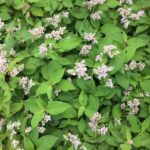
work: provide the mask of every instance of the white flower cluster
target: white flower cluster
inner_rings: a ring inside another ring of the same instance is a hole
[[[10,121],[7,125],[6,129],[7,127],[7,131],[11,132],[10,133],[10,137],[9,137],[11,141],[12,139],[12,142],[11,143],[14,149],[19,145],[19,141],[15,139],[14,138],[15,134],[16,136],[19,129],[20,129],[20,125],[21,125],[20,121],[16,121],[14,122]]]
[[[41,122],[41,124],[38,128],[39,133],[41,133],[41,134],[45,132],[46,128],[45,127],[46,123],[47,123],[52,120],[50,115],[49,115],[45,113],[43,118]]]
[[[83,61],[77,62],[76,61],[75,65],[74,69],[69,69],[68,68],[67,73],[72,75],[75,76],[75,75],[79,78],[83,77],[85,80],[91,79],[91,78],[87,73],[87,66],[86,68],[85,60],[81,60]]]
[[[47,53],[48,49],[45,44],[41,44],[39,47],[39,54],[43,54]]]
[[[98,77],[98,79],[106,78],[108,76],[108,72],[112,71],[113,69],[113,67],[108,67],[107,65],[103,64],[100,66],[95,69],[94,68],[94,72]]]
[[[129,64],[125,64],[125,70],[134,70],[138,68],[140,69],[141,72],[145,67],[145,63],[141,62],[141,61],[137,63],[135,60],[132,60]]]
[[[7,28],[6,31],[9,33],[13,33],[18,31],[22,28],[20,27],[9,27],[11,28]]]
[[[32,79],[27,78],[29,77],[22,77],[19,81],[19,85],[23,88],[25,96],[26,95],[28,95],[29,94],[31,89],[34,84],[35,86],[35,83],[33,83]]]
[[[89,16],[94,20],[100,20],[101,18],[101,16],[100,16],[102,13],[102,11],[97,11],[93,13]]]
[[[23,71],[24,67],[24,64],[21,64],[18,68],[14,67],[12,70],[12,71],[9,72],[9,74],[11,77],[15,77],[16,76],[22,71]]]
[[[131,0],[120,0],[120,4],[126,3],[131,5],[132,3],[133,5],[133,1]]]
[[[108,79],[108,80],[105,85],[107,87],[114,88],[114,83],[113,85],[112,79]]]
[[[140,97],[150,97],[150,93],[146,92],[142,92],[144,93],[140,93]]]
[[[95,61],[100,61],[101,62],[103,58],[104,54],[106,54],[111,58],[112,58],[120,53],[120,52],[116,50],[118,48],[114,45],[105,45],[104,48],[103,52],[102,52],[98,55],[96,56]]]
[[[64,18],[68,18],[69,14],[69,12],[65,11],[63,12],[62,13],[62,14]]]
[[[130,113],[133,114],[137,114],[139,110],[140,100],[136,98],[135,98],[132,100],[127,102],[127,105],[130,107],[131,111]]]
[[[114,121],[114,123],[116,126],[121,125],[121,119],[115,118]]]
[[[10,55],[13,56],[17,53],[15,51],[12,47],[9,52]]]
[[[81,55],[85,55],[89,54],[89,53],[92,48],[92,46],[90,45],[83,45],[83,46],[79,54]]]
[[[0,17],[0,30],[4,25],[4,23]]]
[[[132,8],[130,8],[122,7],[118,9],[119,12],[122,18],[121,19],[121,23],[125,26],[123,27],[128,28],[129,24],[130,24],[130,20],[133,19],[134,20],[138,20],[144,15],[144,11],[142,10],[141,10],[136,13],[132,13]],[[133,3],[131,2],[130,2],[131,4]]]
[[[97,111],[96,114],[95,112],[91,118],[90,117],[90,122],[88,124],[89,126],[92,130],[93,131],[96,133],[100,134],[101,135],[106,135],[107,131],[108,133],[108,128],[104,125],[105,126],[101,127],[97,124],[99,124],[99,120],[101,119],[101,113],[100,115]]]
[[[125,90],[124,91],[124,96],[129,96],[130,92],[134,89],[132,88],[134,87],[130,86]]]
[[[96,37],[95,39],[95,34],[93,33],[85,33],[84,35],[84,39],[89,42],[93,42],[91,43],[96,44],[97,42]]]
[[[39,38],[43,36],[45,29],[44,27],[39,27],[31,29],[30,29],[27,31],[31,33],[31,34],[37,38]]]
[[[82,150],[87,150],[85,146],[81,143],[81,141],[78,136],[79,135],[74,135],[70,133],[66,134],[68,135],[64,135],[64,139],[67,141],[71,142],[75,150],[79,149]]]
[[[27,135],[30,131],[31,133],[32,128],[31,127],[27,127],[25,130],[25,132]]]
[[[135,98],[133,100],[127,101],[127,105],[124,103],[121,104],[121,109],[125,110],[126,108],[130,108],[130,112],[128,113],[133,114],[137,114],[139,112],[140,100],[141,99]]]
[[[26,2],[23,7],[24,10],[26,11],[31,7],[30,4]]]
[[[104,54],[108,54],[109,57],[112,58],[120,53],[120,52],[115,50],[117,47],[114,45],[105,45],[104,48]]]
[[[3,50],[6,45],[4,44],[0,44],[0,50]]]
[[[7,63],[6,52],[7,51],[1,50],[0,53],[0,73],[6,73],[8,65]]]
[[[90,9],[94,6],[100,4],[98,5],[102,5],[106,0],[89,0],[91,1],[87,1],[82,4],[87,7],[89,9]]]
[[[54,17],[47,18],[47,21],[51,23],[54,27],[58,27],[59,23],[61,22],[61,18],[59,14],[57,15],[52,16]]]
[[[54,92],[57,97],[61,91],[60,89],[56,89]]]
[[[57,40],[60,40],[62,38],[62,34],[63,35],[66,28],[67,27],[61,27],[57,30],[52,30],[52,32],[47,34],[45,34],[45,38],[53,38]]]
[[[100,53],[100,54],[96,56],[95,60],[96,62],[99,61],[101,62],[103,58],[103,53]]]

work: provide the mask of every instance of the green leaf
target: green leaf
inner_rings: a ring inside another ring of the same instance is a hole
[[[66,52],[71,50],[75,48],[81,43],[81,39],[75,35],[71,35],[67,37],[62,39],[63,40],[60,40],[59,44],[58,42],[58,47],[60,52]]]
[[[88,99],[88,104],[87,108],[92,109],[96,112],[98,111],[100,103],[99,100],[99,98],[95,96],[91,95],[90,95]]]
[[[81,106],[86,106],[87,104],[88,98],[85,92],[83,91],[82,90],[79,96],[79,102]]]
[[[122,29],[118,28],[116,25],[112,24],[104,24],[101,28],[101,30],[100,31],[105,34],[108,39],[110,38],[114,40],[114,41],[118,41],[119,43],[123,43],[124,39],[123,41],[123,36]]]
[[[56,115],[60,114],[64,112],[72,107],[71,105],[65,102],[57,101],[53,101],[49,103],[47,107],[47,110],[46,111],[52,115]]]
[[[134,146],[136,147],[140,147],[145,146],[149,143],[150,135],[150,134],[146,133],[145,131],[143,134],[140,134],[136,136],[133,140]]]
[[[8,20],[11,18],[10,14],[6,12],[2,12],[1,14],[0,12],[0,17],[3,21]]]
[[[80,120],[78,124],[78,126],[79,132],[83,134],[85,132],[86,128],[86,123],[84,119],[83,118],[81,119]]]
[[[24,137],[24,148],[27,150],[35,150],[34,147],[33,143],[32,143],[28,138]]]
[[[31,11],[34,16],[36,16],[40,17],[44,16],[44,14],[41,8],[37,7],[31,7]]]
[[[61,80],[61,81],[58,85],[59,89],[65,92],[75,90],[76,89],[72,82],[67,80]]]
[[[14,36],[10,34],[7,34],[6,38],[5,39],[5,45],[6,43],[5,49],[8,50],[10,50],[13,46],[14,48],[14,46],[16,42]]]
[[[51,85],[49,85],[47,89],[47,95],[49,99],[52,98],[52,91],[53,89]]]
[[[128,80],[123,74],[119,73],[117,73],[116,76],[116,83],[118,84],[125,89],[127,89],[129,85],[129,81]]]
[[[142,123],[142,128],[141,126],[142,132],[143,132],[147,130],[150,126],[150,117],[146,118]]]
[[[37,96],[47,93],[47,91],[49,84],[48,82],[45,82],[41,83],[38,87],[36,91],[36,96]]]
[[[60,69],[62,68],[60,64],[59,63],[55,61],[51,61],[48,65],[43,66],[41,71],[44,78],[48,80],[53,84],[51,85],[54,85],[59,82],[62,78],[64,74],[65,69]]]
[[[63,6],[68,7],[68,8],[73,7],[73,5],[72,0],[63,0]]]
[[[121,146],[121,150],[131,150],[131,146],[128,144],[122,144]]]
[[[127,128],[126,131],[126,138],[127,140],[131,140],[132,136],[129,128]]]
[[[72,107],[70,108],[61,114],[61,117],[64,118],[70,118],[68,119],[72,118],[76,118],[77,117],[77,113],[75,109]]]
[[[136,30],[136,34],[138,34],[148,29],[149,27],[149,25],[139,25],[141,26],[137,26]]]
[[[31,121],[32,128],[35,128],[38,124],[43,118],[44,114],[44,112],[38,112],[34,114]]]
[[[75,18],[80,19],[86,18],[88,16],[88,12],[86,8],[79,8],[75,7],[73,8],[72,9],[70,13],[75,17]]]
[[[36,98],[31,98],[26,101],[24,103],[26,109],[34,113],[38,112],[42,112],[45,111],[45,107],[46,103],[40,99]]]
[[[10,108],[10,112],[12,115],[16,113],[22,109],[23,105],[22,103],[12,103]]]
[[[65,70],[66,69],[61,69],[55,72],[56,73],[51,74],[50,79],[51,83],[54,85],[59,82],[60,82],[64,74]]]
[[[111,60],[109,66],[113,66],[114,67],[112,71],[110,73],[111,75],[117,72],[123,68],[124,66],[125,53],[123,52],[121,52],[118,56]]]
[[[40,1],[38,0],[26,0],[30,3],[34,3]]]
[[[148,43],[148,40],[146,40],[138,38],[132,38],[127,41],[128,46],[133,47],[135,49],[137,49],[144,46]]]
[[[107,6],[111,8],[114,8],[120,5],[119,2],[120,1],[115,0],[111,1],[113,0],[107,0],[106,3]]]
[[[112,110],[112,115],[113,113],[114,118],[118,118],[118,120],[121,116],[121,114],[120,105],[118,104],[114,106]]]
[[[59,138],[55,136],[51,135],[45,135],[47,136],[42,136],[38,141],[37,146],[37,150],[50,150],[55,144],[58,140]]]
[[[82,116],[85,110],[85,107],[83,106],[81,106],[78,111],[78,118]]]
[[[128,62],[129,61],[134,57],[136,50],[134,47],[130,46],[126,47],[124,50],[126,53],[125,58],[125,62]]]
[[[15,0],[13,4],[13,7],[18,10],[22,8],[24,5],[24,0]]]
[[[141,82],[140,83],[141,88],[146,92],[149,92],[150,88],[150,80],[145,80]]]

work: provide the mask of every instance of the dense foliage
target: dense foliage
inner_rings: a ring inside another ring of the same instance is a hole
[[[150,149],[150,0],[63,0],[0,0],[0,104],[0,150],[71,150],[75,149],[88,150],[146,150]]]

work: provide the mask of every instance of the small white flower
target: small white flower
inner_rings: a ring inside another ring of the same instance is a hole
[[[80,52],[81,55],[85,55],[89,54],[89,53],[92,48],[92,46],[90,45],[83,45],[83,46]]]
[[[78,146],[81,146],[82,143],[81,142],[79,138],[78,139],[78,135],[74,135],[70,133],[66,134],[68,135],[64,135],[64,139],[71,142],[74,147],[75,150],[76,150],[80,147]]]
[[[98,55],[97,55],[95,59],[96,62],[99,61],[101,62],[103,58],[103,53],[102,53]]]
[[[100,20],[101,18],[100,14],[102,14],[102,12],[101,11],[97,11],[93,13],[89,16],[94,20]]]
[[[47,53],[48,50],[46,46],[44,45],[46,44],[41,44],[39,47],[39,54],[43,54]]]
[[[84,39],[90,42],[91,40],[93,44],[94,42],[94,44],[98,42],[97,41],[95,37],[95,34],[93,33],[85,33],[84,35]]]
[[[14,56],[16,53],[14,49],[12,48],[11,48],[9,53],[10,53],[11,56]]]
[[[40,132],[41,134],[45,132],[46,128],[44,127],[38,127],[39,134]]]
[[[58,96],[61,91],[60,89],[56,89],[55,91],[55,95]]]
[[[68,18],[69,14],[69,12],[65,11],[63,13],[63,17],[66,18]]]
[[[32,79],[30,79],[27,77],[22,77],[19,81],[19,85],[23,88],[25,96],[26,95],[28,95],[29,94],[32,87],[33,85],[34,87],[35,83],[33,83]]]
[[[133,144],[133,140],[129,140],[128,139],[127,144],[132,145]]]
[[[126,108],[126,104],[124,103],[121,104],[121,109],[125,110],[124,109]]]
[[[44,34],[45,28],[43,27],[36,27],[38,28],[29,29],[28,32],[29,32],[34,36],[37,38],[43,37],[41,36]]]
[[[108,79],[108,80],[105,85],[106,86],[112,88],[114,88],[114,83],[113,85],[112,79]]]
[[[121,125],[121,119],[115,118],[114,121],[115,125]]]
[[[19,143],[19,141],[15,140],[13,140],[12,143],[13,148],[16,148]]]
[[[25,129],[25,133],[27,133],[27,134],[33,129],[30,127],[28,127]]]
[[[0,17],[0,30],[4,25],[4,23]]]
[[[54,27],[58,27],[58,26],[61,21],[61,19],[59,13],[57,16],[56,13],[53,17],[47,18],[47,21],[51,23]]]
[[[145,63],[140,62],[137,64],[140,70],[142,71],[145,67]]]
[[[100,135],[106,135],[106,134],[108,131],[108,127],[103,126],[102,128],[101,126],[101,128],[97,130]]]
[[[97,69],[94,69],[94,72],[97,76],[98,74],[98,79],[105,78],[108,76],[108,72],[112,71],[113,69],[113,67],[108,67],[108,66],[104,64],[103,63],[101,67],[100,65]]]

